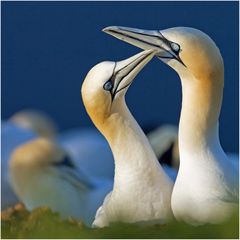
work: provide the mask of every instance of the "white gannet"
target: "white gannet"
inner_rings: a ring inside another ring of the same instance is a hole
[[[81,170],[90,176],[95,177],[100,177],[113,178],[113,174],[114,167],[112,154],[107,142],[101,134],[95,129],[83,127],[65,130],[61,132],[57,132],[57,127],[55,121],[48,115],[42,111],[37,110],[33,109],[25,109],[16,113],[7,120],[11,122],[22,128],[30,130],[36,133],[40,136],[55,139],[63,148],[67,150],[74,164],[81,168]],[[92,151],[93,148],[96,151]]]
[[[55,124],[51,118],[44,113],[38,110],[30,110],[25,109],[20,111],[16,113],[7,120],[1,122],[1,142],[2,140],[1,149],[1,192],[2,198],[1,205],[1,209],[4,209],[13,205],[19,202],[11,187],[9,183],[8,175],[8,166],[11,153],[15,149],[20,145],[37,137],[37,136],[54,137],[56,133],[56,128]]]
[[[41,137],[28,142],[16,148],[11,157],[10,162],[10,182],[16,194],[25,205],[27,209],[31,210],[37,207],[43,206],[47,206],[53,210],[59,212],[62,218],[66,218],[71,216],[80,220],[83,220],[86,225],[91,225],[95,215],[96,211],[101,204],[106,194],[111,190],[112,186],[111,181],[89,179],[84,173],[77,169],[67,154],[65,150],[49,139]]]
[[[135,77],[140,71],[154,55],[154,51],[147,50],[120,62],[103,62],[93,67],[87,75],[82,86],[82,96],[85,107],[90,117],[95,125],[107,139],[113,153],[115,164],[115,172],[113,189],[106,197],[102,205],[97,211],[93,226],[98,227],[104,227],[113,222],[127,222],[131,223],[136,222],[155,222],[166,223],[172,216],[172,211],[170,205],[173,183],[164,171],[158,161],[145,135],[129,111],[125,102],[125,94]]]
[[[184,27],[180,27],[172,28],[161,31],[150,31],[130,28],[118,27],[107,27],[104,31],[122,40],[130,43],[143,49],[154,49],[158,50],[157,57],[174,69],[180,77],[182,86],[182,107],[179,126],[179,138],[180,166],[178,175],[174,187],[171,203],[174,215],[178,219],[192,224],[217,223],[227,220],[238,204],[239,194],[239,180],[238,169],[228,158],[221,147],[218,130],[218,122],[222,101],[224,81],[224,66],[221,54],[214,42],[204,33],[196,29]]]

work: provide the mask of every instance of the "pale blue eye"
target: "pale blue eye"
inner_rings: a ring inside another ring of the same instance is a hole
[[[104,85],[104,87],[103,85],[104,90],[108,91],[112,91],[111,90],[113,86],[111,80],[108,80]]]
[[[180,46],[176,43],[172,42],[171,45],[172,50],[176,52],[179,52],[180,50]]]

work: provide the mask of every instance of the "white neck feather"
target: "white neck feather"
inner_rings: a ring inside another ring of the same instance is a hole
[[[114,189],[121,189],[131,185],[134,186],[137,184],[150,184],[146,179],[151,179],[151,181],[156,181],[161,186],[161,179],[163,181],[169,178],[168,177],[163,170],[158,161],[145,135],[131,114],[126,105],[124,100],[118,102],[115,106],[117,107],[116,112],[112,114],[110,118],[106,121],[106,125],[103,133],[107,139],[109,143],[113,153],[115,162],[115,168]]]
[[[197,153],[203,153],[204,151],[217,152],[219,153],[223,151],[220,144],[218,130],[218,120],[220,112],[222,99],[222,79],[219,80],[219,85],[217,88],[214,83],[213,85],[211,80],[207,81],[206,79],[203,81],[195,78],[190,74],[180,75],[182,86],[182,107],[180,120],[179,127],[179,147],[181,159],[181,163],[185,160],[184,156],[189,155],[194,155]]]

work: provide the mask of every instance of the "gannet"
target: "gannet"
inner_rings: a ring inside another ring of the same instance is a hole
[[[1,123],[1,158],[1,196],[2,194],[1,208],[4,209],[11,206],[15,204],[19,201],[17,197],[14,193],[9,183],[8,175],[8,167],[10,156],[13,150],[22,144],[35,138],[38,136],[42,136],[49,137],[53,138],[56,134],[56,126],[53,120],[49,116],[42,112],[38,110],[29,110],[25,109],[17,112],[8,119]]]
[[[218,122],[222,101],[224,81],[224,64],[220,51],[211,38],[199,30],[185,27],[177,27],[168,29],[161,31],[151,31],[121,27],[109,27],[104,29],[105,32],[127,42],[144,49],[153,49],[158,50],[157,57],[176,71],[180,78],[182,86],[182,106],[179,127],[179,138],[180,166],[177,178],[174,187],[171,202],[174,216],[178,219],[194,225],[209,223],[219,223],[227,220],[234,210],[237,205],[239,196],[239,179],[238,170],[227,157],[221,146],[219,138],[219,126]]]
[[[113,178],[113,173],[114,165],[112,159],[113,159],[111,151],[106,141],[102,135],[95,129],[83,127],[76,128],[72,129],[68,129],[61,132],[57,131],[57,125],[53,119],[48,115],[42,111],[37,110],[33,109],[24,109],[12,115],[8,120],[18,126],[25,129],[30,130],[41,136],[49,138],[54,139],[67,151],[75,165],[88,175],[93,177],[108,178]]]
[[[94,218],[96,211],[101,204],[105,196],[112,189],[112,183],[103,179],[96,181],[87,177],[80,169],[77,169],[65,151],[58,145],[47,138],[39,137],[16,148],[11,157],[10,162],[10,182],[16,194],[25,205],[28,210],[31,210],[37,207],[43,206],[47,206],[53,210],[60,213],[61,217],[65,218],[72,217],[84,221],[89,227]]]
[[[115,168],[114,185],[112,190],[106,197],[102,205],[98,210],[93,225],[95,227],[104,227],[114,222],[118,221],[131,223],[136,222],[146,222],[151,223],[155,222],[164,223],[170,220],[172,216],[172,212],[170,204],[173,183],[164,171],[158,161],[145,135],[129,111],[125,102],[125,94],[135,77],[140,71],[154,55],[154,50],[147,50],[120,62],[103,62],[93,67],[87,75],[83,83],[81,91],[84,105],[88,114],[95,125],[106,138],[110,146],[113,153],[115,164]]]

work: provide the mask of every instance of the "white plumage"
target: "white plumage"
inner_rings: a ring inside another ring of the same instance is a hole
[[[192,224],[217,223],[224,221],[230,217],[235,208],[238,204],[239,190],[239,169],[228,158],[224,152],[220,144],[218,132],[218,121],[222,100],[224,80],[224,70],[223,61],[219,50],[214,43],[207,35],[200,31],[195,29],[182,27],[174,28],[161,31],[149,31],[137,29],[120,27],[107,27],[104,31],[122,40],[130,43],[144,49],[153,49],[158,50],[157,57],[170,66],[177,72],[181,79],[183,100],[179,128],[180,167],[173,191],[171,205],[176,218]]]
[[[37,139],[22,145],[13,152],[10,162],[10,178],[12,186],[15,192],[29,210],[42,206],[48,206],[54,211],[59,212],[62,217],[66,218],[71,216],[79,220],[83,220],[85,224],[90,225],[94,218],[96,210],[102,202],[106,194],[112,187],[112,182],[101,179],[93,179],[86,176],[81,170],[76,168],[73,163],[68,157],[65,151],[59,146],[50,140],[43,138],[37,138]]]
[[[153,51],[149,50],[138,54],[128,59],[118,62],[104,62],[93,67],[86,77],[82,86],[82,95],[84,104],[88,113],[95,125],[102,133],[108,141],[114,156],[115,166],[114,186],[112,192],[107,195],[103,204],[97,212],[93,225],[97,227],[104,227],[109,225],[110,223],[119,221],[126,222],[144,222],[151,223],[153,222],[164,223],[170,220],[172,216],[170,202],[173,184],[160,165],[146,137],[129,111],[125,103],[125,93],[136,75],[153,56]]]

